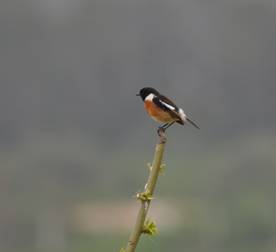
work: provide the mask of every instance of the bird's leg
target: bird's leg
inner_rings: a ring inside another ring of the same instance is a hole
[[[169,128],[169,127],[175,123],[174,121],[169,123],[168,123],[162,126],[162,127],[164,131]]]
[[[162,132],[164,133],[167,128],[168,128],[173,124],[175,123],[173,122],[169,122],[171,123],[166,123],[163,125],[159,126],[157,131],[159,136],[161,135],[161,131]]]
[[[165,130],[167,125],[169,124],[167,123],[164,124],[159,126],[158,129],[158,130],[163,129],[161,130]]]

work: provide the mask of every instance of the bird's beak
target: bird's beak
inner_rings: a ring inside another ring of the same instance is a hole
[[[140,94],[136,94],[136,96],[140,96]]]

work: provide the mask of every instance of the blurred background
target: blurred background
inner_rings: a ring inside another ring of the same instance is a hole
[[[157,222],[159,233],[155,238],[142,237],[137,251],[243,252],[276,251],[276,120],[275,115],[276,95],[276,2],[272,0],[184,0],[77,0],[9,0],[0,2],[0,119],[0,201],[0,252],[66,252],[117,251],[126,244],[139,206],[133,196],[143,189],[148,173],[147,163],[151,161],[157,137],[156,130],[157,124],[146,116],[141,99],[134,96],[143,86],[151,86],[172,98],[202,127],[200,131],[188,125],[184,127],[177,125],[169,129],[165,156],[166,170],[159,180],[150,216]]]

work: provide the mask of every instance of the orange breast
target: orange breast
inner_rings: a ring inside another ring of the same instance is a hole
[[[167,112],[161,109],[152,102],[150,101],[145,101],[144,104],[146,110],[151,117],[155,120],[159,122],[166,123],[171,122],[176,120]]]

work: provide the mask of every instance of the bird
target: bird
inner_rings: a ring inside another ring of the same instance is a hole
[[[198,129],[200,129],[198,125],[187,116],[182,109],[176,106],[175,103],[165,96],[161,94],[155,89],[151,87],[143,87],[136,96],[140,96],[144,103],[145,109],[152,119],[162,124],[158,128],[164,131],[172,125],[176,123],[183,125],[188,122]]]

